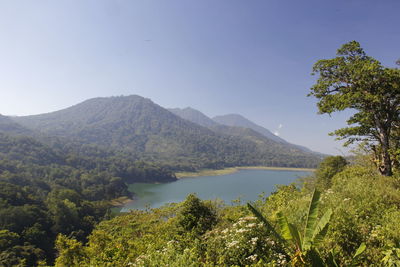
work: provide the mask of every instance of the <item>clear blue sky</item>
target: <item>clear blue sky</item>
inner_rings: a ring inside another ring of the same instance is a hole
[[[368,54],[380,60],[384,65],[394,67],[396,59],[400,58],[400,0],[303,0],[201,0],[197,1],[179,0],[106,0],[64,0],[11,1],[0,0],[0,113],[7,115],[22,115],[44,113],[64,108],[92,97],[137,94],[151,99],[163,107],[193,107],[211,116],[233,113],[238,113],[273,131],[279,130],[280,136],[291,142],[303,145],[320,152],[338,154],[341,146],[326,134],[331,131],[344,126],[348,112],[331,116],[316,114],[315,100],[306,96],[315,78],[310,75],[312,66],[318,59],[334,57],[336,51],[343,43],[353,40],[359,41]]]

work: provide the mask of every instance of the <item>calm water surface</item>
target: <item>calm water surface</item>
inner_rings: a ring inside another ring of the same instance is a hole
[[[185,178],[174,182],[163,184],[156,184],[136,183],[129,185],[129,190],[135,194],[135,200],[125,205],[120,212],[125,212],[134,209],[157,208],[167,203],[180,202],[184,200],[188,194],[195,193],[202,199],[221,199],[228,204],[239,198],[244,202],[256,200],[260,194],[264,193],[268,195],[276,189],[276,185],[280,184],[287,185],[294,181],[299,177],[309,175],[311,172],[299,171],[256,170],[241,170],[231,174],[216,176],[206,176],[191,178]]]

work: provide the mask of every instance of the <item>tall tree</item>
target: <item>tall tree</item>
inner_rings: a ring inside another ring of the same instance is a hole
[[[336,130],[330,134],[338,136],[338,139],[347,139],[346,145],[359,141],[366,141],[375,153],[381,175],[392,176],[392,158],[395,159],[394,151],[399,151],[397,147],[399,136],[394,132],[398,132],[400,107],[400,69],[383,67],[379,61],[367,55],[358,42],[352,41],[343,45],[337,52],[337,58],[320,60],[313,66],[313,74],[319,75],[317,82],[311,89],[309,96],[315,96],[319,101],[317,105],[320,113],[331,113],[348,109],[356,111],[347,121],[349,127]]]

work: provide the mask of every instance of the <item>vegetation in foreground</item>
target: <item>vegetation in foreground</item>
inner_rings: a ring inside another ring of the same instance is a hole
[[[146,211],[134,211],[100,223],[90,235],[87,245],[64,235],[58,235],[56,245],[59,255],[56,261],[56,266],[290,266],[398,266],[400,245],[400,177],[396,175],[392,177],[384,177],[377,173],[375,168],[365,163],[348,165],[342,157],[328,157],[317,171],[311,176],[304,179],[301,187],[295,185],[279,186],[275,193],[252,204],[250,210],[246,205],[228,206],[219,202],[203,201],[190,194],[184,202]],[[320,193],[314,195],[315,186]]]

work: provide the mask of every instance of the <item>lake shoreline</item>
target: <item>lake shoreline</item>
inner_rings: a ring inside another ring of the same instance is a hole
[[[276,190],[276,185],[288,185],[294,182],[300,177],[311,175],[309,169],[300,171],[297,169],[267,168],[254,167],[250,168],[231,168],[218,171],[219,176],[206,176],[190,179],[179,179],[170,183],[161,183],[157,184],[151,183],[137,183],[129,185],[129,189],[135,197],[133,202],[125,205],[122,210],[123,211],[134,209],[142,210],[156,208],[160,207],[169,203],[178,203],[184,201],[188,195],[193,193],[203,200],[213,200],[218,199],[228,203],[232,203],[239,199],[245,202],[257,201],[260,195],[267,196]],[[205,174],[204,171],[200,173],[196,173],[196,175]],[[230,171],[231,174],[221,175]],[[207,174],[211,174],[208,170]]]
[[[122,196],[122,197],[117,198],[110,201],[110,205],[113,207],[123,207],[127,204],[134,202],[134,199],[132,199],[126,196]]]
[[[282,167],[278,167],[256,166],[244,166],[242,167],[234,167],[226,168],[218,170],[208,169],[201,170],[197,172],[179,172],[175,173],[177,179],[191,178],[205,176],[217,176],[231,174],[237,172],[241,170],[267,170],[288,171],[301,171],[314,172],[315,170],[316,169],[308,168],[304,168]]]

